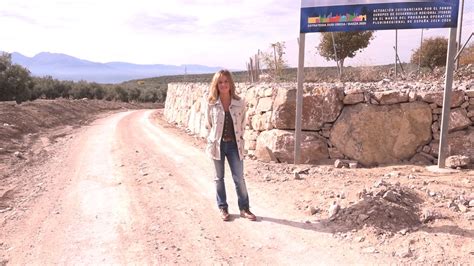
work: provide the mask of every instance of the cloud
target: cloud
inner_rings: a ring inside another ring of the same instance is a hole
[[[189,33],[194,32],[199,21],[200,20],[196,17],[185,16],[176,14],[168,14],[150,15],[143,13],[136,15],[132,17],[130,22],[133,28],[140,31],[150,31],[177,34]]]
[[[258,37],[261,39],[265,39],[275,41],[282,38],[283,35],[292,35],[297,36],[299,24],[299,4],[295,5],[295,1],[282,1],[277,4],[250,8],[241,7],[239,12],[233,12],[221,19],[213,21],[209,26],[209,32],[214,34],[233,35],[241,36],[245,38],[252,37]]]
[[[473,32],[474,20],[474,10],[469,10],[471,11],[464,12],[463,17],[463,29],[466,25],[466,27],[470,28],[470,31]]]
[[[250,37],[264,37],[272,34],[273,29],[270,28],[268,23],[263,22],[268,19],[249,17],[245,17],[243,18],[232,18],[220,20],[213,23],[208,27],[208,32],[211,34],[218,34],[221,36],[230,37],[234,36],[235,37],[239,36],[247,38]]]
[[[7,11],[3,10],[4,11],[0,10],[0,17],[2,17],[4,19],[10,19],[15,20],[29,24],[37,24],[37,20],[34,19],[30,17],[25,16],[16,12]]]
[[[185,5],[198,6],[205,6],[209,8],[215,6],[219,6],[223,4],[222,0],[176,0],[181,4]],[[246,1],[240,0],[226,0],[225,3],[227,5],[232,5],[241,4]]]

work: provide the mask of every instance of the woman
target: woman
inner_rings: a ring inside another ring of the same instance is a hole
[[[256,217],[249,209],[249,198],[243,174],[243,160],[244,144],[243,135],[245,124],[245,101],[236,95],[234,82],[231,73],[227,70],[219,70],[213,77],[210,89],[208,101],[208,106],[206,114],[207,127],[209,130],[208,140],[206,152],[213,161],[215,169],[216,197],[222,220],[226,222],[230,220],[226,198],[226,192],[224,180],[224,162],[226,157],[230,167],[238,198],[238,203],[240,211],[240,216],[250,220],[255,221]]]

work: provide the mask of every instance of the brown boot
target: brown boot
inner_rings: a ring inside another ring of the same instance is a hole
[[[245,218],[246,218],[252,221],[256,221],[256,216],[248,209],[244,209],[240,211],[240,217]]]
[[[230,216],[228,212],[228,209],[226,208],[220,208],[221,219],[224,221],[228,221],[230,220]]]

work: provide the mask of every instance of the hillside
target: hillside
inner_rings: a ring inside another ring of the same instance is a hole
[[[129,80],[153,77],[167,75],[174,75],[186,73],[194,74],[205,73],[211,73],[217,71],[220,67],[212,67],[201,65],[182,65],[178,66],[174,65],[158,64],[135,64],[123,62],[117,62],[99,63],[81,59],[64,54],[43,52],[32,57],[28,57],[15,52],[11,54],[13,63],[21,65],[29,70],[35,76],[51,76],[56,79],[78,81],[83,80],[91,82],[106,83],[118,83]]]

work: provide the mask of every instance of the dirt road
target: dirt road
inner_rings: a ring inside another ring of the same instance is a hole
[[[285,200],[285,196],[264,191],[255,184],[248,182],[252,210],[258,215],[258,222],[252,222],[238,217],[237,203],[231,178],[226,179],[232,221],[221,222],[216,207],[211,165],[202,150],[176,136],[164,125],[153,123],[150,117],[154,111],[143,110],[118,113],[99,120],[60,141],[55,155],[29,171],[30,178],[41,195],[23,207],[15,222],[5,218],[0,247],[6,264],[126,264],[130,263],[143,264],[177,263],[182,264],[220,263],[271,264],[341,264],[362,262],[371,263],[381,262],[372,254],[365,254],[347,244],[334,240],[323,224],[304,222],[303,218],[287,209],[278,209],[273,207],[276,201]],[[396,262],[394,258],[384,258],[384,263]]]

